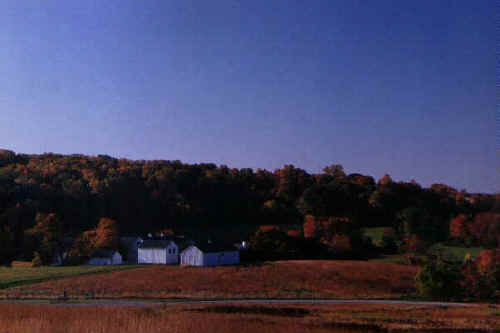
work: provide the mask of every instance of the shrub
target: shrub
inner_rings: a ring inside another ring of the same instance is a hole
[[[417,274],[415,278],[417,291],[419,295],[428,298],[441,300],[460,299],[462,295],[461,284],[460,284],[463,279],[463,276],[458,265],[443,261],[441,258],[437,257],[429,260],[421,269]]]

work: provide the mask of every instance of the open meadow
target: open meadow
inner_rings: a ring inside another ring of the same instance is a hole
[[[178,333],[200,332],[207,333],[214,332],[227,333],[238,332],[242,333],[257,332],[263,333],[274,332],[346,333],[401,332],[493,332],[500,327],[500,309],[498,305],[475,305],[468,307],[443,307],[416,305],[377,305],[369,304],[323,305],[239,305],[235,304],[219,305],[162,305],[143,307],[115,306],[91,306],[0,304],[0,333],[127,333],[146,332],[150,333],[165,332]]]
[[[281,261],[249,266],[194,267],[188,266],[139,266],[135,269],[121,270],[103,274],[76,276],[0,290],[0,296],[4,298],[58,298],[65,292],[70,298],[227,298],[340,298],[353,299],[398,298],[414,290],[414,277],[419,267],[385,263],[380,263],[361,261],[319,261]]]

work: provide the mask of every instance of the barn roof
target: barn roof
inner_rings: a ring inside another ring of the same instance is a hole
[[[144,240],[140,245],[139,243],[139,248],[167,248],[172,241],[170,240]]]
[[[173,236],[171,237],[160,239],[144,239],[142,243],[137,247],[142,248],[164,248],[168,247],[169,243],[172,242],[176,244],[180,251],[184,250],[186,248],[195,243],[191,240],[183,237]]]

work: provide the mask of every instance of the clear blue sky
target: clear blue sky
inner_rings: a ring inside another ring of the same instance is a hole
[[[495,1],[384,1],[318,1],[225,1],[183,0],[31,1],[3,0],[0,4],[0,147],[23,153],[65,153],[103,154],[134,159],[178,159],[190,163],[210,162],[236,167],[276,169],[288,163],[314,173],[331,164],[342,164],[348,173],[358,172],[378,178],[388,172],[397,180],[415,180],[424,186],[434,183],[444,183],[473,192],[497,192],[499,184],[497,175],[495,97]]]

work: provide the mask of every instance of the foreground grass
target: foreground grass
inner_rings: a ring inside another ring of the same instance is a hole
[[[136,307],[111,306],[101,307],[92,306],[78,307],[15,304],[0,304],[0,333],[63,333],[108,333],[119,332],[123,333],[196,332],[244,333],[257,332],[263,333],[274,332],[349,333],[392,332],[438,332],[445,329],[449,332],[494,332],[500,325],[500,307],[496,306],[479,305],[465,308],[455,308],[424,306],[380,305],[362,305],[356,304],[338,305],[196,305]]]
[[[117,265],[119,266],[77,266],[55,267],[50,266],[34,267],[0,267],[0,289],[4,289],[7,288],[50,280],[54,279],[91,274],[111,272],[121,270],[135,268],[139,266]]]
[[[335,261],[319,260],[317,261],[284,261],[251,266],[207,267],[189,267],[160,265],[154,266],[145,266],[141,269],[119,271],[106,274],[79,276],[34,284],[20,288],[11,288],[0,291],[0,297],[9,298],[51,298],[60,296],[65,290],[71,298],[258,298],[400,298],[414,289],[414,277],[419,267],[361,261]]]

